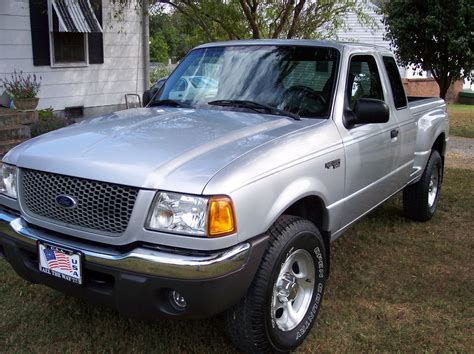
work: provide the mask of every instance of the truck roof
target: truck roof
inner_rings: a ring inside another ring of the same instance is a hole
[[[264,45],[286,46],[290,45],[303,46],[317,46],[332,47],[342,51],[345,47],[349,49],[362,47],[374,49],[378,51],[391,53],[386,47],[369,44],[353,42],[345,42],[330,40],[320,40],[298,39],[255,39],[251,40],[238,40],[214,42],[203,44],[195,48],[204,48],[226,46],[241,46]]]

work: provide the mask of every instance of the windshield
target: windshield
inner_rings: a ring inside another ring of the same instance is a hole
[[[338,51],[332,48],[320,47],[285,46],[230,46],[197,49],[190,52],[167,80],[161,92],[155,100],[166,102],[175,101],[183,106],[214,109],[250,110],[241,104],[244,100],[254,103],[253,111],[257,110],[255,103],[295,114],[302,117],[328,117],[337,69]],[[232,107],[235,102],[239,103]],[[225,105],[220,103],[225,101]]]

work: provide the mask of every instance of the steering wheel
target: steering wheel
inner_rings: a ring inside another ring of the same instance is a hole
[[[288,101],[291,102],[295,98],[300,104],[304,98],[311,98],[325,105],[327,101],[324,96],[320,93],[306,86],[297,85],[288,88],[282,95],[282,101],[284,102]]]

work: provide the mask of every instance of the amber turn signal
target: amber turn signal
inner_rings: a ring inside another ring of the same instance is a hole
[[[211,197],[209,201],[208,226],[208,237],[218,237],[228,235],[236,232],[236,226],[233,205],[231,200],[229,197],[221,196],[216,197]]]

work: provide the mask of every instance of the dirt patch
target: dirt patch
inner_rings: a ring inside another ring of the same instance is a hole
[[[447,156],[446,157],[446,166],[453,168],[458,168],[474,170],[474,138],[467,138],[452,136],[450,136],[449,139]]]

